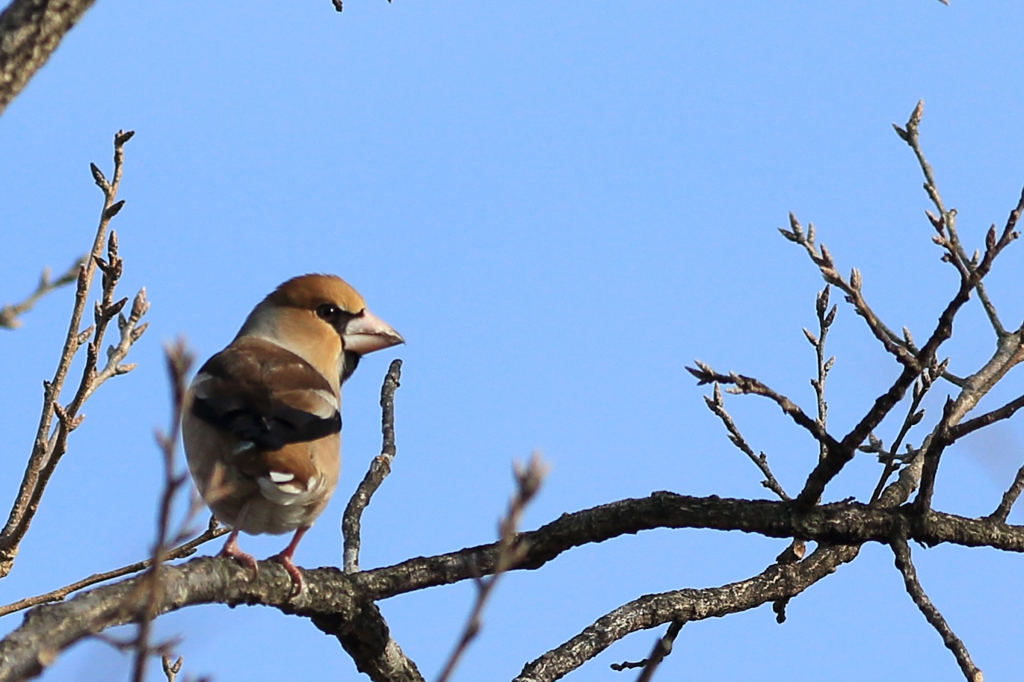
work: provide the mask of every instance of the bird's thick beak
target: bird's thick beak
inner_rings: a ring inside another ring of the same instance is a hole
[[[404,338],[386,323],[368,310],[364,309],[362,313],[347,323],[343,337],[345,350],[362,355],[404,343]]]

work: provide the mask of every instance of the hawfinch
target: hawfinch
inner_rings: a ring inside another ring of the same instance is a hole
[[[363,298],[341,278],[329,275],[304,275],[285,282],[255,307],[230,345],[209,359],[201,368],[189,387],[182,423],[183,442],[191,474],[204,501],[218,519],[233,529],[220,554],[230,556],[257,571],[256,559],[240,550],[236,542],[239,530],[251,534],[296,532],[288,546],[272,559],[279,561],[291,575],[295,595],[302,589],[302,579],[291,558],[301,538],[324,509],[336,485],[340,468],[341,386],[354,371],[362,355],[402,343],[404,338],[366,308]]]

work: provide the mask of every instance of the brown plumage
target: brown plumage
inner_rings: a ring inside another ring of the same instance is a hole
[[[404,342],[400,335],[367,310],[362,297],[340,278],[329,275],[302,275],[282,284],[253,310],[230,345],[204,363],[190,386],[181,430],[190,470],[202,497],[218,519],[233,529],[221,553],[235,558],[256,571],[256,559],[237,548],[237,532],[280,534],[296,531],[289,545],[275,557],[289,572],[297,594],[303,581],[291,558],[300,539],[328,503],[340,472],[341,386],[355,368],[361,355]]]

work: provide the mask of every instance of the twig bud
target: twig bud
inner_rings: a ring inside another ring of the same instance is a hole
[[[830,290],[829,284],[827,285],[816,295],[816,311],[819,318],[823,316],[828,305]]]
[[[104,218],[108,219],[112,218],[117,215],[125,204],[125,200],[119,200],[119,201],[110,206],[104,213]]]
[[[913,346],[914,344],[913,338],[911,333],[909,329],[903,325],[902,330],[905,342],[909,345]]]
[[[857,268],[851,268],[850,283],[852,288],[857,291],[860,291],[862,284],[862,276],[860,272]]]
[[[821,257],[823,266],[830,269],[834,269],[834,262],[829,251],[823,243],[821,246],[820,244]]]
[[[837,311],[837,306],[833,305],[829,312],[825,317],[823,321],[823,326],[827,328],[833,324]]]
[[[100,169],[94,164],[90,162],[90,169],[94,180],[98,187],[105,192],[109,191],[110,187],[107,180]]]

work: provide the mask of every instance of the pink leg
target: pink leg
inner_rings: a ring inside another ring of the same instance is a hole
[[[255,558],[251,555],[240,550],[237,544],[237,536],[239,531],[236,527],[229,535],[228,539],[220,552],[217,556],[228,556],[248,567],[252,570],[252,578],[255,579],[258,574],[258,567]]]
[[[291,595],[292,597],[296,596],[301,592],[303,585],[302,577],[298,569],[292,561],[292,557],[301,539],[309,528],[309,526],[298,528],[288,546],[281,552],[269,559],[281,563],[291,578],[293,587]]]
[[[249,505],[245,504],[240,511],[235,520],[234,526],[226,542],[218,556],[228,556],[248,567],[252,570],[252,579],[256,578],[258,574],[258,567],[255,558],[251,555],[240,550],[237,543],[237,536],[242,525]]]

